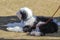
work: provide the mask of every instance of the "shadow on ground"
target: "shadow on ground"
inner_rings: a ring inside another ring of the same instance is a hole
[[[6,31],[6,26],[3,25],[6,25],[8,23],[19,22],[21,21],[15,16],[0,16],[0,30],[2,30]],[[53,34],[48,36],[59,36],[60,36],[60,26],[58,32],[59,33],[54,33],[54,35]],[[60,17],[54,17],[59,21],[60,21]]]
[[[17,22],[21,22],[20,21],[16,16],[0,16],[0,30],[5,30],[6,26],[5,25],[9,23]]]

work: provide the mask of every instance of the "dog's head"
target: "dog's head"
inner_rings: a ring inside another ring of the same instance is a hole
[[[32,18],[32,13],[31,9],[27,8],[28,7],[24,7],[20,9],[17,13],[17,14],[21,15],[19,16],[21,20],[25,20],[30,18],[31,16]]]

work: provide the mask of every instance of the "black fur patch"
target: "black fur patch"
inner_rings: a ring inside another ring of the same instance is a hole
[[[22,17],[22,20],[25,20],[27,17],[27,15],[25,11],[22,12],[21,10],[20,13],[22,15],[21,19]]]

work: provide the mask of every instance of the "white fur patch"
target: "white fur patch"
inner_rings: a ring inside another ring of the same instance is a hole
[[[34,23],[36,19],[33,17],[32,17],[28,20],[23,22],[25,22],[25,25],[30,25],[31,27]]]

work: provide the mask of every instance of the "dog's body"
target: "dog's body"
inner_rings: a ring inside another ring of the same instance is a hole
[[[32,26],[25,26],[24,29],[26,30],[23,31],[31,33],[33,32],[31,31],[36,29],[36,27],[39,27],[39,32],[43,33],[40,35],[44,35],[48,33],[53,33],[58,31],[58,26],[55,22],[54,23],[52,18],[47,24],[38,23],[41,22],[46,22],[50,17],[37,16],[36,15],[36,19],[34,23],[32,24],[35,24],[31,27]],[[37,25],[39,26],[36,26]],[[25,29],[25,28],[26,28],[27,29]],[[32,33],[32,35],[33,35],[33,34]]]

